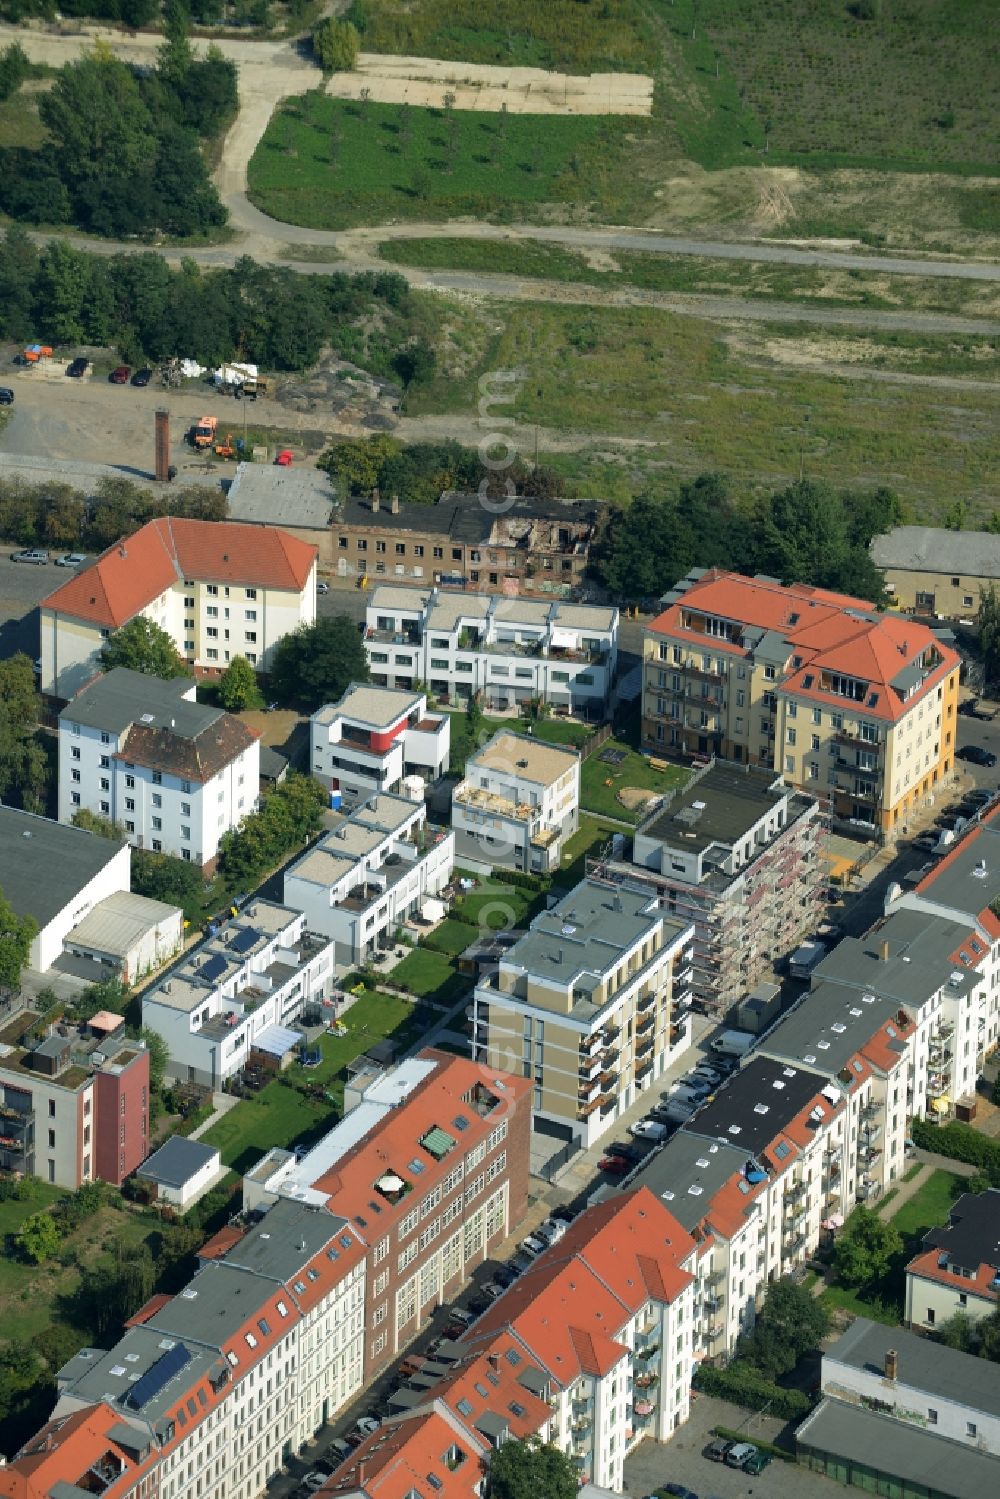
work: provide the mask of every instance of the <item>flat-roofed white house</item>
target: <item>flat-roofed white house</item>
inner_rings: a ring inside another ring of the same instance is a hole
[[[560,867],[564,843],[577,830],[580,782],[580,755],[574,748],[542,742],[530,736],[501,731],[467,761],[464,778],[453,790],[452,819],[459,863],[463,856],[526,872],[546,872]]]
[[[454,865],[455,834],[450,830],[429,826],[424,804],[384,793],[362,804],[339,826],[324,836],[284,872],[284,904],[304,913],[310,929],[334,939],[337,964],[358,965],[376,955],[379,949],[390,946],[399,927],[422,910],[428,898],[438,894],[450,880]]]
[[[367,610],[364,643],[373,682],[396,688],[413,688],[421,680],[440,701],[465,701],[480,693],[487,708],[504,711],[535,701],[597,720],[604,716],[617,664],[619,615],[617,608],[429,589],[386,586],[376,589]]]
[[[421,781],[434,781],[447,770],[450,756],[450,720],[447,714],[428,713],[426,694],[351,683],[338,703],[323,705],[310,719],[311,772],[330,793],[332,805],[350,807],[378,792],[395,792],[407,778],[419,777]]]
[[[308,931],[303,914],[257,896],[233,919],[191,951],[142,997],[142,1023],[162,1037],[170,1053],[166,1073],[175,1080],[193,1082],[216,1089],[244,1068],[253,1054],[277,1067],[290,1056],[303,1037],[290,1027],[306,1006],[320,1004],[331,996],[334,968],[332,940]]]

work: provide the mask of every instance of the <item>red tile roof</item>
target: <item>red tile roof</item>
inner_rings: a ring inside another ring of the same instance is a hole
[[[940,1248],[933,1248],[917,1255],[906,1265],[906,1275],[912,1275],[946,1286],[957,1294],[962,1293],[975,1296],[994,1304],[1000,1301],[1000,1295],[994,1287],[997,1275],[996,1267],[981,1263],[974,1277],[964,1276],[958,1277],[946,1267],[939,1266]]]
[[[107,1455],[120,1467],[120,1476],[101,1492],[109,1496],[131,1492],[139,1477],[154,1466],[157,1452],[153,1447],[144,1461],[138,1463],[110,1439],[109,1432],[123,1420],[108,1404],[100,1403],[46,1423],[11,1462],[0,1469],[0,1495],[5,1499],[47,1499],[56,1484],[82,1485],[93,1465]],[[141,1444],[142,1434],[137,1430],[137,1443]]]
[[[91,565],[75,575],[43,601],[41,607],[114,630],[127,623],[174,584],[187,580],[276,589],[298,593],[306,585],[318,549],[275,527],[168,517],[151,521],[134,534],[114,544]]]
[[[894,722],[960,664],[957,654],[939,643],[927,628],[893,614],[877,614],[870,602],[798,585],[789,586],[712,570],[649,625],[651,630],[715,652],[744,655],[744,647],[685,627],[684,614],[692,611],[775,632],[788,642],[789,656],[795,660],[780,680],[779,691]],[[913,697],[906,702],[891,685],[905,667],[918,663],[930,649],[942,658]],[[819,675],[823,672],[852,676],[869,684],[864,702],[855,702],[820,688]]]
[[[338,1495],[345,1492],[364,1494],[369,1499],[408,1499],[412,1493],[433,1493],[441,1499],[473,1499],[485,1471],[482,1459],[488,1443],[477,1443],[438,1409],[410,1416],[383,1427],[364,1442],[320,1491],[320,1495]],[[450,1449],[461,1459],[454,1468],[441,1459]],[[439,1481],[438,1486],[428,1485],[428,1473],[433,1473]]]
[[[244,1238],[248,1230],[242,1227],[227,1225],[222,1228],[197,1251],[198,1260],[221,1259],[237,1244]]]

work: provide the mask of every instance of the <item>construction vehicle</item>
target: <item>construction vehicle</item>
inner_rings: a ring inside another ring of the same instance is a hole
[[[216,456],[225,459],[232,459],[236,457],[236,448],[234,447],[231,433],[227,433],[224,443],[215,445],[214,450]]]
[[[206,415],[200,418],[192,428],[190,434],[192,446],[197,449],[204,450],[213,445],[216,436],[217,420],[215,416]]]
[[[256,400],[258,396],[268,396],[268,384],[266,380],[258,377],[248,377],[240,384],[234,387],[234,394],[237,399],[243,398],[252,400]]]

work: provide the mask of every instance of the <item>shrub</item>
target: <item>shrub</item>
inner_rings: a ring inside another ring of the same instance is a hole
[[[797,1462],[796,1454],[771,1442],[755,1436],[751,1439],[745,1431],[740,1431],[722,1426],[717,1426],[713,1428],[715,1435],[721,1438],[734,1441],[744,1442],[751,1440],[755,1447],[787,1462]]]
[[[910,1133],[916,1145],[923,1149],[977,1166],[993,1186],[1000,1186],[1000,1143],[987,1138],[968,1125],[955,1120],[941,1127],[922,1119],[914,1119]]]
[[[811,1401],[802,1391],[785,1389],[762,1376],[742,1362],[736,1361],[724,1369],[700,1366],[695,1374],[694,1384],[697,1389],[758,1411],[765,1405],[769,1405],[769,1413],[781,1419],[798,1420],[811,1410]]]

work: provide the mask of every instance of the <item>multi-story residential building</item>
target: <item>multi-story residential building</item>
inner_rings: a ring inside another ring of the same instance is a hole
[[[929,1341],[904,1330],[858,1318],[822,1358],[821,1401],[796,1432],[797,1454],[811,1469],[869,1493],[894,1494],[906,1499],[929,1496],[951,1499],[977,1499],[996,1490],[1000,1473],[1000,1373],[992,1364]]]
[[[372,796],[284,871],[284,904],[303,912],[311,931],[333,938],[337,964],[356,966],[367,962],[392,944],[399,928],[421,912],[429,897],[438,894],[450,880],[455,862],[455,835],[451,830],[428,826],[425,803],[387,794]]]
[[[336,507],[330,521],[329,557],[324,556],[342,577],[368,577],[371,581],[395,579],[427,584],[450,584],[476,591],[516,593],[567,591],[582,584],[590,559],[591,545],[603,517],[605,507],[584,501],[538,501],[525,498],[506,498],[498,503],[477,493],[444,492],[435,505],[399,503],[398,497],[347,498]]]
[[[694,924],[693,989],[696,1006],[712,1014],[723,1014],[765,975],[771,976],[775,960],[792,949],[819,918],[825,869],[819,852],[825,824],[816,798],[790,789],[775,771],[715,760],[694,773],[683,788],[668,794],[635,830],[630,863],[609,853],[590,862],[589,870],[606,878],[648,882],[671,915]]]
[[[283,1198],[344,1216],[367,1244],[364,1375],[368,1383],[426,1323],[438,1306],[455,1296],[472,1272],[521,1221],[527,1205],[530,1129],[530,1082],[429,1048],[400,1064],[366,1088],[361,1102],[300,1160],[286,1150],[271,1150],[244,1178],[244,1205],[249,1211]]]
[[[41,692],[65,699],[72,698],[97,670],[100,649],[113,632],[141,615],[166,630],[193,671],[206,676],[221,673],[233,657],[241,655],[266,672],[275,646],[285,634],[315,619],[316,549],[278,528],[170,517],[150,521],[135,534],[122,539],[41,602]]]
[[[212,872],[217,862],[220,839],[256,808],[259,785],[259,739],[236,717],[195,700],[195,682],[187,677],[168,681],[119,667],[89,684],[62,711],[59,718],[59,819],[68,823],[81,808],[115,822],[133,847],[171,854]]]
[[[525,935],[498,958],[497,969],[476,984],[473,1045],[485,1063],[533,1080],[535,1116],[547,1132],[590,1146],[690,1045],[691,925],[668,916],[646,887],[586,879],[552,908],[536,917]]]
[[[837,817],[888,831],[898,829],[954,768],[959,657],[921,624],[877,611],[868,602],[800,585],[785,587],[772,580],[694,568],[663,601],[668,605],[644,634],[642,742],[650,752],[704,756],[714,753],[731,760],[770,766],[793,784],[829,800]]]
[[[154,986],[145,991],[142,998],[143,1025],[160,1034],[168,1049],[167,1073],[173,1078],[216,1089],[244,1068],[255,1054],[264,1059],[284,1057],[302,1038],[289,1027],[306,1005],[322,1003],[332,992],[334,973],[333,941],[309,930],[304,914],[255,896],[236,916],[190,951]]]
[[[1000,1302],[1000,1190],[993,1188],[983,1192],[963,1194],[949,1210],[949,1222],[943,1227],[931,1229],[923,1238],[923,1248],[906,1266],[905,1325],[930,1331],[960,1314],[975,1322],[995,1313]]]
[[[622,1492],[624,1459],[647,1436],[667,1441],[688,1417],[697,1246],[666,1207],[641,1189],[588,1209],[455,1345],[455,1363],[424,1366],[419,1383],[390,1398],[390,1410],[399,1410],[334,1475],[327,1488],[340,1499],[366,1499],[412,1492],[392,1485],[401,1468],[404,1485],[415,1471],[431,1491],[471,1499],[482,1492],[492,1452],[510,1438],[539,1437],[571,1455],[582,1480]]]
[[[100,1179],[118,1186],[140,1165],[148,1153],[149,1101],[149,1055],[143,1042],[126,1038],[124,1017],[101,1011],[89,1023],[51,1025],[41,1042],[36,1039],[39,1015],[25,1011],[24,1032],[18,1041],[5,1043],[0,1061],[0,1169],[35,1176],[49,1183],[74,1190],[85,1182]]]
[[[536,701],[586,717],[599,718],[604,715],[618,660],[618,609],[429,589],[377,587],[366,612],[365,648],[373,681],[390,687],[411,688],[421,681],[438,700],[464,702],[479,694],[488,708],[503,711]]]
[[[580,780],[580,754],[570,747],[544,743],[529,736],[501,731],[467,760],[464,776],[452,792],[452,820],[460,862],[467,859],[534,873],[560,869],[565,842],[577,830]]]
[[[361,1240],[350,1224],[335,1216],[285,1202],[274,1207],[225,1258],[204,1265],[177,1297],[156,1297],[134,1317],[113,1350],[83,1349],[58,1372],[54,1418],[0,1473],[0,1493],[11,1499],[78,1492],[119,1499],[156,1495],[158,1499],[255,1499],[286,1462],[338,1407],[361,1390],[365,1258]]]
[[[428,712],[425,693],[351,684],[338,703],[323,705],[310,719],[310,749],[312,774],[330,793],[333,806],[351,806],[375,793],[396,791],[408,777],[433,781],[447,771],[450,757],[450,716]]]
[[[874,538],[869,549],[873,562],[885,572],[885,589],[896,608],[926,616],[935,615],[949,619],[974,618],[986,591],[995,588],[1000,580],[1000,538],[990,532],[957,530],[920,526],[902,526]]]

